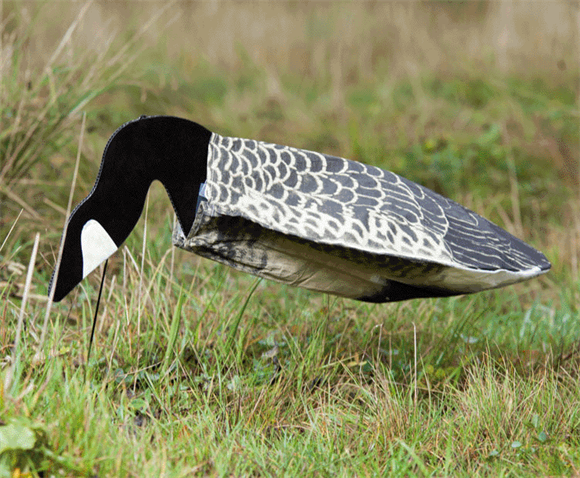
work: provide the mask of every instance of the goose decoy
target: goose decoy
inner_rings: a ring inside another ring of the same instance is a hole
[[[548,271],[552,267],[544,255],[492,223],[451,200],[395,174],[369,165],[319,153],[247,139],[223,137],[189,120],[165,116],[143,117],[120,126],[107,143],[96,182],[91,192],[72,212],[65,233],[61,264],[57,275],[53,274],[49,288],[55,287],[53,300],[59,302],[85,277],[118,249],[129,235],[142,213],[148,189],[154,180],[159,180],[166,189],[178,219],[172,238],[174,245],[245,272],[295,286],[363,301],[380,303],[425,297],[439,297],[470,293],[503,286],[532,278]]]

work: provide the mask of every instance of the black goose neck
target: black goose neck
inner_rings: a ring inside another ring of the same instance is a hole
[[[110,176],[119,180],[119,175],[128,177],[123,182],[130,194],[143,201],[153,180],[159,180],[166,189],[183,230],[188,233],[193,223],[199,187],[206,179],[208,150],[211,132],[198,124],[185,119],[166,116],[140,117],[141,118],[127,124],[116,133],[107,146],[104,156],[103,169],[110,167],[111,171],[101,171],[101,177]],[[114,164],[109,166],[109,156]]]

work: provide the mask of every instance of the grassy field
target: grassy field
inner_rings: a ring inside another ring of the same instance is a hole
[[[71,6],[58,14],[38,3],[1,3],[0,101],[0,477],[113,476],[572,476],[580,474],[579,168],[578,45],[569,4],[552,3],[546,15],[540,1],[525,5],[500,2],[463,2],[454,10],[446,3],[415,4],[283,3],[256,2],[179,4],[163,9],[158,2],[140,3],[141,17],[120,1]],[[77,154],[81,164],[73,204],[91,189],[106,140],[119,125],[142,114],[174,114],[194,120],[221,134],[255,138],[343,156],[389,169],[455,199],[545,252],[554,266],[548,275],[509,288],[456,298],[373,305],[312,293],[257,279],[172,248],[170,231],[175,218],[162,186],[152,187],[145,213],[123,248],[110,260],[90,362],[86,357],[100,275],[95,272],[47,315],[46,289],[56,258]],[[450,27],[438,35],[432,16]],[[545,43],[532,43],[536,31],[544,32]],[[454,42],[453,32],[465,41],[459,53]],[[226,32],[209,41],[206,31]],[[115,36],[115,22],[124,26]]]

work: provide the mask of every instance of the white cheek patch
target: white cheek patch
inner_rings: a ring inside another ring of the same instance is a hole
[[[98,221],[91,219],[84,226],[81,233],[81,247],[83,263],[83,278],[84,278],[115,252],[119,248]]]

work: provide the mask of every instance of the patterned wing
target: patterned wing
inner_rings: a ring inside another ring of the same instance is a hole
[[[197,225],[186,239],[179,229],[174,237],[176,245],[244,271],[290,284],[362,300],[384,302],[411,298],[469,293],[510,284],[533,277],[549,270],[550,264],[542,254],[500,228],[456,203],[397,175],[368,165],[318,153],[249,140],[223,137],[213,134],[208,151],[208,170],[205,194],[207,200],[198,211]]]
[[[214,136],[211,141],[208,192],[226,214],[243,216],[265,227],[318,243],[340,246],[373,253],[436,263],[454,267],[491,271],[498,270],[519,271],[547,268],[549,264],[543,255],[490,222],[460,205],[428,189],[387,171],[357,162],[309,151],[250,140]]]

